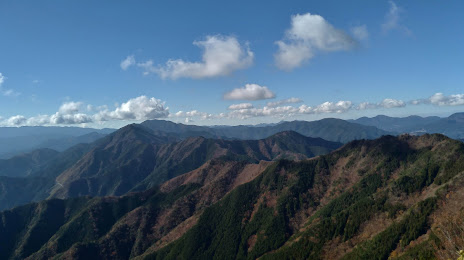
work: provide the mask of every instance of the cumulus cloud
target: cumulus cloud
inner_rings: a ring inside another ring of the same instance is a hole
[[[352,102],[350,101],[340,101],[336,102],[325,102],[321,104],[314,108],[314,113],[318,114],[321,113],[340,113],[347,112],[352,106]]]
[[[291,27],[287,30],[283,39],[276,42],[279,49],[275,55],[275,62],[277,67],[284,70],[291,70],[302,65],[306,61],[312,58],[318,51],[329,52],[347,50],[351,49],[357,45],[357,41],[343,31],[334,27],[321,16],[315,14],[307,13],[302,15],[298,14],[291,17]]]
[[[401,24],[400,23],[400,14],[404,11],[399,7],[397,6],[395,2],[391,1],[389,1],[389,3],[390,7],[388,12],[386,13],[384,22],[382,25],[382,29],[384,33],[387,33],[393,30],[399,30],[409,35],[411,32],[407,27]]]
[[[238,104],[233,104],[228,107],[229,110],[246,109],[253,108],[253,105],[250,103],[242,103]]]
[[[244,87],[240,88],[233,89],[233,90],[224,94],[223,98],[227,100],[257,100],[270,99],[275,98],[275,94],[265,86],[261,86],[257,84],[246,84]]]
[[[381,107],[388,108],[392,108],[405,107],[406,105],[405,101],[392,99],[386,98],[388,99],[384,99],[380,104]]]
[[[131,56],[127,56],[122,62],[121,60],[120,66],[122,70],[126,70],[130,67],[134,65],[135,65],[136,62],[135,59],[134,55],[129,55]]]
[[[335,113],[343,113],[349,111],[352,107],[352,102],[348,101],[340,101],[336,102],[325,102],[319,105],[312,107],[306,105],[302,105],[298,107],[290,106],[280,106],[272,107],[266,106],[262,108],[236,109],[228,113],[219,114],[219,117],[224,118],[245,119],[255,117],[260,117],[269,116],[281,118],[291,117],[292,116],[306,114],[312,114]]]
[[[209,119],[214,117],[214,115],[209,113],[203,112],[201,112],[197,110],[193,110],[191,111],[186,111],[188,112],[181,111],[175,112],[177,113],[168,115],[171,117],[190,118],[191,121],[192,119],[192,117],[198,117],[202,119]]]
[[[254,55],[247,45],[241,45],[235,37],[231,36],[213,35],[215,36],[207,36],[203,41],[194,41],[193,44],[203,49],[202,62],[192,62],[179,59],[171,59],[167,61],[165,65],[154,66],[152,60],[142,63],[136,64],[144,70],[144,74],[157,73],[162,79],[192,78],[197,79],[231,75],[230,74],[237,70],[244,69],[252,65],[253,61]]]
[[[361,25],[359,26],[355,26],[351,28],[351,32],[354,37],[359,40],[364,41],[362,40],[367,40],[369,36],[368,30],[366,25]]]
[[[8,119],[7,120],[8,125],[14,126],[18,126],[24,124],[27,120],[24,116],[20,115],[15,115],[17,116],[13,116]]]
[[[304,101],[299,98],[291,97],[293,98],[290,98],[273,102],[268,102],[266,105],[269,107],[274,107],[283,105],[287,104],[300,103]]]
[[[153,97],[149,98],[145,96],[140,96],[140,97],[129,99],[127,102],[123,103],[113,111],[103,110],[96,114],[94,117],[97,121],[122,120],[147,120],[167,117],[169,114],[169,109],[165,106],[165,102],[162,101]]]
[[[464,105],[464,94],[454,94],[447,96],[446,96],[442,93],[436,93],[430,97],[426,99],[420,99],[411,101],[410,103],[414,105],[425,104],[430,104],[440,106],[453,106]]]
[[[5,80],[5,79],[4,75],[0,72],[0,87],[1,87]]]
[[[56,113],[50,116],[49,122],[48,124],[54,125],[58,125],[62,124],[65,125],[80,124],[93,122],[93,121],[92,117],[86,114],[82,113],[67,114],[63,114],[59,112]],[[32,118],[33,121],[36,121],[37,119],[41,119],[40,117],[36,118]],[[46,122],[46,118],[42,118],[42,119],[43,120],[38,122]]]
[[[73,114],[77,113],[82,105],[82,102],[74,102],[70,101],[72,102],[66,102],[61,105],[59,109],[59,113],[64,114]]]
[[[66,102],[61,105],[56,113],[49,115],[40,115],[27,118],[21,115],[13,116],[0,122],[0,125],[15,126],[20,126],[25,125],[29,126],[48,125],[70,125],[90,123],[96,123],[113,120],[147,120],[167,117],[169,114],[169,110],[161,100],[144,96],[141,96],[136,98],[130,99],[126,102],[118,106],[113,110],[109,110],[107,106],[100,106],[96,107],[89,105],[86,106],[87,113],[88,112],[98,111],[93,114],[84,113],[80,111],[83,104],[82,102]]]
[[[360,103],[356,108],[356,109],[361,110],[373,109],[384,108],[396,108],[405,107],[406,105],[405,101],[387,98],[378,103],[374,103],[366,102]]]

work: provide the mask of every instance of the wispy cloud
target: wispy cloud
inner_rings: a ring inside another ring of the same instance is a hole
[[[401,18],[401,14],[404,10],[398,6],[395,2],[391,1],[389,1],[390,8],[389,9],[385,16],[385,19],[383,24],[382,25],[382,30],[385,34],[393,30],[399,30],[408,35],[410,35],[411,31],[404,25],[400,23]]]
[[[126,70],[130,67],[134,65],[135,65],[136,62],[135,59],[134,55],[131,55],[127,56],[122,62],[121,60],[120,66],[122,70]]]
[[[227,100],[257,100],[270,99],[275,98],[275,94],[265,86],[261,86],[257,84],[246,84],[244,87],[240,88],[233,89],[233,90],[224,94],[223,98]]]
[[[291,17],[291,27],[287,30],[283,39],[276,42],[279,48],[275,56],[275,62],[277,67],[283,70],[291,70],[302,65],[305,62],[312,58],[318,51],[327,52],[332,52],[352,49],[358,44],[352,37],[343,31],[334,27],[321,16],[315,14],[307,13],[302,15],[298,14]]]
[[[241,103],[239,104],[233,104],[228,107],[229,110],[246,109],[254,108],[252,107],[254,106],[250,103]]]
[[[247,44],[240,44],[236,37],[219,35],[207,36],[203,41],[194,41],[193,44],[203,49],[202,61],[198,62],[192,62],[181,59],[170,59],[163,65],[159,65],[155,66],[152,60],[139,63],[136,65],[144,69],[144,76],[153,73],[157,74],[163,79],[191,78],[196,79],[208,78],[231,75],[236,70],[244,69],[252,65],[254,57],[254,53],[249,48]]]
[[[355,26],[350,28],[352,35],[357,39],[363,41],[367,40],[369,36],[368,30],[366,25],[358,25],[360,26]]]
[[[21,95],[21,93],[13,90],[14,89],[4,89],[6,90],[2,90],[2,94],[5,96],[10,97],[16,97],[20,95]]]
[[[6,79],[6,78],[1,72],[0,75],[0,92],[3,96],[12,97],[16,97],[20,95],[21,95],[21,93],[16,91],[12,89],[6,89],[2,87]]]
[[[300,103],[304,101],[299,98],[291,97],[293,98],[290,98],[273,102],[268,102],[266,105],[269,107],[274,107],[283,105],[288,104]]]

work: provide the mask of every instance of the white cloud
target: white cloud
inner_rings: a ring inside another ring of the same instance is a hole
[[[135,65],[136,61],[135,60],[134,55],[129,55],[131,56],[127,56],[122,62],[121,60],[120,66],[122,70],[126,70],[130,67],[134,65]]]
[[[261,86],[257,84],[246,84],[244,87],[240,88],[233,89],[233,90],[224,94],[223,98],[227,100],[257,100],[270,99],[275,98],[275,94],[265,86]]]
[[[351,32],[356,39],[363,41],[363,40],[367,40],[369,36],[368,30],[366,25],[361,25],[359,26],[355,26],[351,28]]]
[[[367,102],[363,102],[359,104],[356,108],[357,110],[361,110],[376,109],[378,108],[378,104]]]
[[[81,106],[82,106],[82,102],[74,102],[70,101],[72,102],[66,102],[61,105],[58,112],[61,114],[75,114],[79,111]]]
[[[447,96],[446,96],[442,93],[435,93],[435,94],[428,98],[429,99],[424,99],[412,100],[410,103],[414,105],[425,104],[430,104],[440,106],[453,106],[464,105],[464,94],[454,94]]]
[[[15,97],[21,95],[21,93],[19,92],[17,92],[12,89],[3,89],[2,86],[6,79],[6,78],[1,72],[0,75],[0,93],[4,96],[11,97]]]
[[[269,107],[274,107],[283,105],[287,104],[300,103],[304,101],[299,98],[291,97],[293,98],[290,98],[273,102],[268,102],[266,105]]]
[[[207,36],[205,40],[201,41],[194,41],[193,44],[203,49],[202,62],[192,62],[179,59],[169,59],[164,66],[154,66],[151,60],[144,63],[139,63],[138,66],[144,68],[144,74],[157,73],[162,79],[192,78],[197,79],[231,75],[230,74],[237,70],[244,69],[252,65],[253,61],[254,55],[247,45],[242,46],[235,37],[229,36],[216,35],[214,36]]]
[[[10,97],[15,97],[21,95],[21,93],[19,92],[17,92],[12,89],[5,89],[7,90],[2,90],[2,94],[5,96]]]
[[[388,12],[386,13],[384,22],[382,25],[382,29],[384,33],[388,33],[390,31],[395,30],[399,30],[404,32],[405,34],[410,35],[411,31],[405,26],[401,24],[400,23],[400,13],[404,11],[399,7],[397,6],[395,2],[391,1],[389,1],[389,3],[390,7]]]
[[[192,119],[192,117],[198,117],[202,119],[209,119],[214,117],[214,115],[209,113],[203,112],[201,112],[197,110],[194,110],[190,111],[186,111],[188,112],[180,111],[179,111],[174,114],[170,114],[169,117],[185,118],[189,117],[191,121]]]
[[[314,108],[313,112],[317,114],[322,113],[340,113],[347,112],[352,106],[352,102],[350,101],[340,101],[336,102],[325,102],[321,104]]]
[[[228,118],[241,119],[245,119],[255,117],[259,117],[270,116],[274,117],[283,118],[304,114],[312,114],[335,113],[343,113],[349,111],[352,107],[352,101],[339,101],[337,102],[325,102],[321,104],[314,107],[310,107],[306,105],[302,105],[298,107],[288,106],[282,106],[272,107],[266,106],[262,108],[236,109],[228,113],[221,114],[217,117]]]
[[[27,120],[24,116],[20,115],[15,115],[17,116],[13,116],[8,119],[7,120],[7,124],[11,126],[18,126],[24,124]]]
[[[102,110],[93,117],[98,121],[121,120],[147,120],[167,117],[169,114],[169,109],[165,106],[165,102],[162,101],[153,97],[149,98],[145,96],[139,96],[139,97],[131,99],[117,107],[115,110],[111,111],[107,110]]]
[[[312,58],[314,54],[310,47],[303,43],[302,42],[298,43],[290,43],[288,44],[282,41],[275,42],[279,48],[278,52],[274,56],[276,65],[279,69],[286,70],[291,70],[302,65],[306,61]]]
[[[167,117],[169,114],[169,110],[161,100],[144,96],[142,96],[131,99],[110,111],[107,106],[101,106],[95,107],[91,105],[86,106],[87,112],[98,111],[97,113],[91,114],[80,112],[83,102],[66,102],[61,105],[57,112],[51,115],[40,115],[28,118],[21,115],[11,117],[0,122],[0,125],[15,126],[28,125],[26,126],[49,125],[70,125],[90,123],[97,123],[105,121],[124,120],[130,121],[155,119]]]
[[[242,103],[238,104],[233,104],[228,107],[229,110],[246,109],[253,108],[253,105],[250,103]]]
[[[93,121],[92,117],[86,114],[81,113],[67,114],[62,114],[58,112],[49,117],[49,123],[47,124],[55,125],[59,125],[61,124],[65,125],[80,124],[93,122]],[[42,119],[43,121],[40,122],[46,122],[44,117]],[[35,121],[36,119],[37,118],[31,118]],[[39,116],[38,120],[39,119],[41,119]]]
[[[406,105],[405,101],[392,99],[386,98],[388,99],[384,99],[380,104],[381,107],[386,108],[392,108],[405,107]]]
[[[152,73],[157,73],[158,71],[158,69],[154,67],[154,62],[151,60],[147,60],[149,61],[138,63],[137,62],[137,66],[143,69],[144,70],[143,75],[148,75]]]
[[[376,109],[381,108],[388,108],[386,109],[392,108],[396,108],[405,107],[406,105],[405,101],[387,98],[378,103],[374,103],[366,102],[361,103],[355,108],[358,110]]]
[[[348,50],[356,46],[357,42],[350,36],[343,31],[336,28],[325,20],[322,16],[308,13],[302,15],[298,14],[291,17],[291,27],[286,31],[284,39],[276,42],[279,48],[278,52],[275,55],[276,66],[281,69],[286,70],[290,70],[300,66],[306,61],[312,58],[317,51],[331,52],[335,51]]]

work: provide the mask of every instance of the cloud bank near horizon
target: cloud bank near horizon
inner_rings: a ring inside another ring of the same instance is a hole
[[[403,108],[409,105],[457,106],[464,105],[464,94],[454,94],[446,96],[442,93],[436,93],[428,98],[405,101],[387,98],[377,103],[363,102],[356,104],[351,101],[328,101],[312,106],[305,104],[294,106],[288,104],[302,103],[302,99],[294,98],[285,99],[272,102],[267,102],[265,106],[256,106],[250,102],[233,104],[226,107],[227,112],[217,113],[211,113],[194,110],[171,113],[165,102],[154,97],[141,96],[129,99],[111,110],[106,105],[97,107],[90,104],[86,105],[82,102],[69,101],[62,104],[54,114],[40,114],[36,116],[28,117],[21,115],[16,115],[8,117],[0,117],[0,126],[35,126],[78,125],[84,126],[90,123],[102,124],[106,122],[129,121],[141,121],[157,119],[184,119],[186,123],[198,120],[223,119],[235,119],[242,120],[260,117],[272,117],[282,119],[302,115],[335,114],[340,114],[358,110],[390,109]]]

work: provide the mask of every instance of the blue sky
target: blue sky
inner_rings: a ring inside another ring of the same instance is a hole
[[[98,127],[116,127],[149,119],[162,119],[199,124],[250,124],[288,120],[313,120],[326,117],[353,118],[383,114],[392,116],[423,115],[446,115],[463,110],[464,98],[462,71],[464,67],[464,36],[462,32],[464,1],[450,1],[445,4],[437,1],[396,1],[259,1],[0,1],[0,126],[36,125],[74,125]]]

